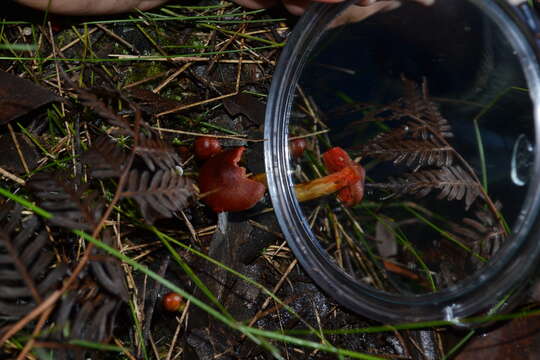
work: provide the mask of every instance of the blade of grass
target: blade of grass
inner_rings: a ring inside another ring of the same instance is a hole
[[[123,352],[123,349],[119,347],[114,345],[98,343],[84,340],[79,340],[76,339],[68,341],[68,344],[79,346],[91,349],[94,349],[102,351],[119,352]]]
[[[148,354],[145,343],[141,324],[137,315],[136,308],[135,310],[135,305],[131,299],[128,303],[130,309],[130,313],[134,322],[135,326],[135,335],[139,342],[141,350],[142,348],[143,358],[146,360],[148,360]]]
[[[154,21],[183,21],[181,22],[190,21],[201,22],[205,20],[224,18],[230,18],[231,16],[240,17],[257,14],[266,11],[265,9],[259,10],[246,11],[239,13],[229,13],[213,15],[197,16],[176,16],[158,17],[150,18]],[[81,23],[82,24],[92,25],[95,24],[109,24],[132,23],[143,23],[149,20],[146,18],[131,18],[129,19],[118,19],[106,20],[92,21]]]

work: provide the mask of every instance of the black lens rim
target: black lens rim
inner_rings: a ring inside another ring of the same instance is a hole
[[[298,261],[317,284],[344,306],[364,316],[386,323],[441,320],[455,321],[459,325],[459,319],[473,315],[495,306],[500,300],[526,281],[537,265],[540,257],[540,243],[535,236],[540,230],[539,212],[540,208],[540,176],[533,176],[511,241],[479,276],[437,293],[411,296],[395,295],[376,290],[354,280],[334,263],[317,242],[294,194],[289,162],[288,137],[289,117],[298,80],[309,56],[329,23],[357,0],[349,0],[340,4],[314,4],[300,20],[291,35],[281,55],[273,77],[266,110],[265,137],[265,161],[269,191],[280,227]],[[519,56],[529,87],[534,106],[535,142],[540,145],[540,81],[539,60],[532,33],[517,14],[517,8],[509,5],[506,1],[478,0],[468,0],[476,5],[496,22],[510,40]],[[540,174],[540,147],[536,146],[533,173]]]

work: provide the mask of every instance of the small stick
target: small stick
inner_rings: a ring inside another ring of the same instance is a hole
[[[5,177],[21,185],[25,185],[25,181],[22,179],[4,169],[0,167],[0,175]]]

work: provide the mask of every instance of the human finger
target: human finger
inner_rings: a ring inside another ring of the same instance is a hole
[[[401,2],[396,0],[390,0],[388,1],[378,1],[372,4],[373,5],[363,6],[353,5],[346,9],[346,10],[330,23],[329,27],[332,28],[351,23],[357,22],[369,17],[379,12],[384,11],[390,11],[395,9],[401,6]]]
[[[311,3],[313,1],[309,0],[283,0],[283,4],[287,11],[293,15],[298,16],[302,15],[306,10]]]
[[[106,0],[15,0],[21,4],[39,10],[47,10],[51,13],[66,15],[105,15],[133,11],[136,9],[145,10],[164,4],[168,0],[118,0],[114,1]]]

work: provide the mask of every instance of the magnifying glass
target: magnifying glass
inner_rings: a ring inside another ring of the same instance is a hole
[[[291,249],[310,276],[341,304],[365,316],[384,322],[424,321],[440,319],[455,320],[500,307],[526,283],[538,262],[540,252],[538,211],[540,203],[540,166],[537,154],[539,110],[538,22],[530,5],[525,1],[442,0],[429,7],[407,2],[397,10],[381,13],[354,24],[331,29],[328,24],[354,2],[333,5],[319,4],[312,7],[298,23],[283,52],[274,75],[267,106],[265,133],[265,158],[269,190],[278,220]],[[366,177],[353,185],[364,193],[360,200],[347,198],[347,190],[302,203],[296,196],[294,185],[337,172],[327,158],[337,151],[348,156],[348,165],[361,167]],[[300,159],[290,156],[290,140],[299,137],[306,139],[307,149]]]

